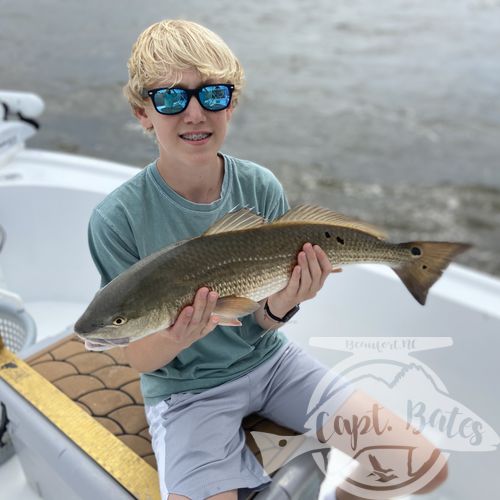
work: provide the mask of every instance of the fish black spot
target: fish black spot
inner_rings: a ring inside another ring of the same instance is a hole
[[[287,442],[287,440],[285,439],[281,439],[283,440],[280,440],[278,444],[279,444],[280,447],[282,447],[286,446]]]
[[[339,244],[344,245],[345,241],[340,237],[338,235],[336,239]]]
[[[412,255],[416,256],[420,256],[422,253],[421,249],[417,247],[412,247],[411,250]]]
[[[422,265],[422,269],[425,270],[427,269],[427,266],[426,265]]]
[[[326,238],[330,238],[331,236],[331,235],[327,230],[325,233]]]

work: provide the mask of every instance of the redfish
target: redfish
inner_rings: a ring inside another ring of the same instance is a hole
[[[320,207],[302,205],[290,210],[272,223],[246,209],[228,213],[200,236],[174,244],[139,261],[114,279],[99,291],[75,325],[75,332],[95,346],[121,346],[170,326],[182,308],[192,303],[197,290],[204,285],[220,295],[215,310],[221,325],[240,325],[238,318],[251,313],[259,308],[258,302],[286,287],[297,260],[297,255],[306,242],[319,245],[327,254],[332,266],[360,263],[381,263],[389,265],[398,275],[410,292],[420,304],[425,304],[428,290],[440,277],[453,258],[471,246],[465,243],[417,241],[401,243],[389,243],[382,231],[370,225]]]

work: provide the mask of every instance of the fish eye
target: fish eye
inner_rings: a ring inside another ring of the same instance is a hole
[[[121,326],[127,322],[126,318],[125,318],[121,316],[117,316],[113,321],[113,325],[116,326]]]

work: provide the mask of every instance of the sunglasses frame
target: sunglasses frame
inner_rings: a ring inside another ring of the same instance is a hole
[[[196,98],[202,108],[207,111],[216,112],[229,108],[232,100],[232,95],[235,87],[231,84],[222,84],[218,83],[216,84],[206,84],[194,89],[188,89],[181,87],[161,87],[143,91],[142,95],[145,99],[149,95],[156,111],[160,114],[167,116],[171,116],[179,114],[186,110],[193,96]],[[175,90],[175,89],[184,91],[186,93],[188,98],[185,106],[182,110],[171,113],[163,113],[159,110],[155,101],[155,96],[159,91],[170,90]],[[207,87],[223,87],[227,89],[229,93],[229,100],[226,107],[216,110],[206,108],[201,101],[200,96],[201,91]]]

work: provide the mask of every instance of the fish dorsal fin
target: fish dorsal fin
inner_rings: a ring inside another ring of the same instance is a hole
[[[216,222],[202,234],[204,236],[235,231],[240,231],[261,226],[267,223],[264,218],[244,208],[234,212],[230,212]]]
[[[367,233],[379,239],[387,239],[386,233],[377,227],[372,225],[322,207],[311,205],[302,204],[288,211],[281,217],[272,222],[275,224],[296,223],[329,224],[352,229]]]

